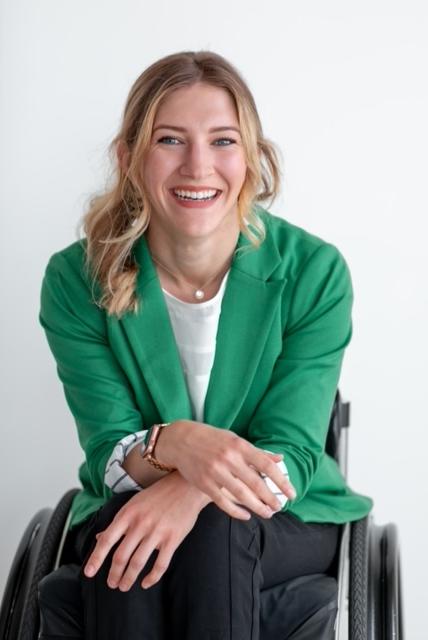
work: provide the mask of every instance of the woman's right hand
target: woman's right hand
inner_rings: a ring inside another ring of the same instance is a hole
[[[229,430],[214,427],[200,422],[185,420],[178,420],[163,430],[156,445],[156,456],[162,463],[175,467],[186,480],[210,497],[216,505],[231,516],[240,519],[248,519],[248,512],[237,505],[245,507],[264,518],[270,517],[273,513],[281,509],[281,505],[259,474],[265,473],[289,499],[295,498],[295,491],[289,480],[285,477],[276,464],[282,457],[277,454],[270,454],[256,447],[246,440]]]
[[[111,588],[119,587],[119,591],[128,591],[137,579],[153,552],[157,549],[158,553],[152,568],[141,583],[146,588],[158,582],[169,566],[171,559],[177,548],[194,526],[200,511],[208,503],[207,498],[180,476],[179,472],[174,472],[131,497],[121,508],[107,527],[96,535],[97,542],[83,569],[86,577],[91,578],[97,573],[113,547],[119,545],[113,554],[107,582]]]

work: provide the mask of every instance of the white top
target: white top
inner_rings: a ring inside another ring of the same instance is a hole
[[[198,303],[189,303],[181,301],[165,290],[163,291],[179,353],[184,375],[192,406],[194,420],[203,422],[205,398],[215,354],[217,329],[221,310],[221,305],[229,272],[227,272],[223,279],[218,292],[213,298],[207,301]],[[130,451],[144,440],[148,430],[144,430],[129,435],[120,440],[114,449],[106,465],[105,483],[116,493],[137,489],[143,489],[127,473],[122,466],[123,461]],[[283,506],[288,499],[269,478],[261,474],[269,488],[277,497]],[[284,475],[288,476],[287,468],[282,460],[276,463]]]
[[[198,303],[188,303],[180,300],[164,290],[165,298],[180,356],[182,366],[193,410],[193,419],[203,423],[205,398],[215,354],[217,330],[223,296],[229,271],[227,272],[215,297],[207,301]]]

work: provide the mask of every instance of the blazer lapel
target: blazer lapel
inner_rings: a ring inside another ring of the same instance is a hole
[[[280,256],[271,236],[267,235],[266,239],[258,249],[251,249],[235,258],[229,275],[223,300],[217,335],[216,353],[205,401],[204,422],[223,428],[230,428],[248,394],[267,340],[276,309],[280,302],[282,293],[287,281],[286,279],[267,281],[280,260]],[[238,246],[242,247],[250,244],[241,234]]]
[[[286,279],[268,281],[270,276],[280,261],[280,255],[269,233],[259,249],[253,249],[247,239],[241,233],[238,243],[239,252],[233,261],[227,282],[218,326],[215,357],[205,400],[204,421],[217,427],[230,428],[244,401],[256,372],[283,290],[286,285]],[[155,267],[154,268],[144,235],[136,243],[134,254],[139,266],[137,289],[140,300],[140,307],[137,314],[127,313],[120,320],[162,420],[192,419],[192,410],[179,355],[168,312]]]
[[[143,234],[135,246],[135,256],[140,268],[137,283],[137,291],[140,298],[140,307],[137,314],[128,313],[123,316],[121,321],[153,399],[158,408],[162,421],[168,422],[178,419],[192,419],[192,411],[179,355],[163,293]]]

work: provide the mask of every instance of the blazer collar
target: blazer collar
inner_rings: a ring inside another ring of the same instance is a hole
[[[237,246],[239,250],[232,263],[223,299],[217,334],[216,352],[205,401],[204,422],[219,427],[230,428],[245,399],[258,366],[286,280],[268,280],[281,260],[280,254],[269,232],[258,249],[253,249],[246,237],[240,234]],[[140,308],[136,314],[128,313],[120,319],[163,422],[168,422],[179,419],[192,419],[192,409],[177,347],[163,293],[144,235],[136,242],[134,254],[140,270],[137,280],[137,292],[140,298]]]

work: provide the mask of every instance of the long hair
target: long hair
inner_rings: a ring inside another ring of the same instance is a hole
[[[186,51],[166,56],[149,66],[137,79],[132,86],[125,105],[121,127],[109,146],[112,170],[110,184],[103,193],[93,196],[81,225],[86,236],[86,267],[102,292],[97,302],[110,315],[120,316],[125,312],[138,310],[138,301],[135,289],[138,270],[132,255],[133,245],[148,227],[151,213],[149,200],[145,195],[143,186],[144,158],[150,144],[155,117],[162,101],[175,90],[201,82],[227,90],[233,99],[237,112],[247,167],[246,177],[238,198],[238,211],[240,230],[256,248],[265,238],[265,228],[257,213],[257,204],[268,199],[272,202],[278,194],[280,187],[280,171],[277,151],[274,144],[264,137],[260,120],[252,94],[238,71],[224,57],[209,51]],[[127,165],[119,160],[122,147],[126,148],[128,159]]]

